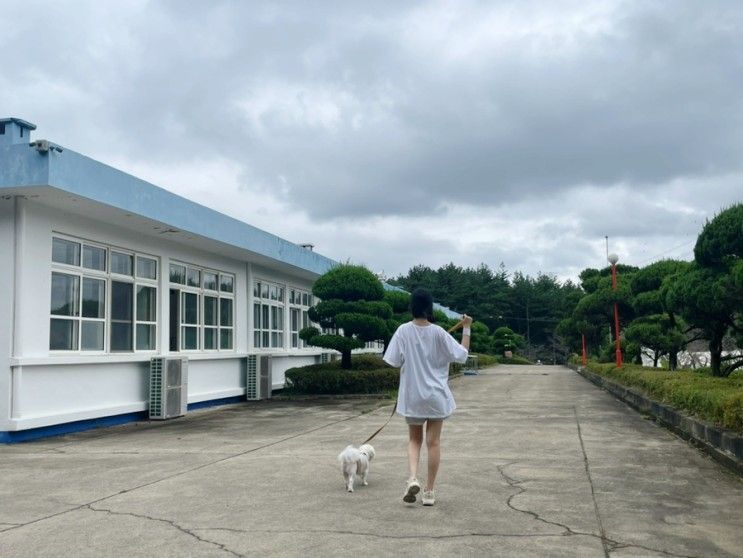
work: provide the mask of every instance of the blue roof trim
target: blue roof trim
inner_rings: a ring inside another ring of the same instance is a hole
[[[7,118],[0,118],[0,124],[6,123],[13,122],[24,128],[31,130],[36,130],[36,125],[25,120],[13,117]]]
[[[53,152],[42,154],[24,143],[0,149],[0,187],[48,186],[128,212],[158,221],[178,229],[239,248],[318,274],[324,273],[338,262],[248,224],[191,201],[152,184],[68,149],[61,153]]]

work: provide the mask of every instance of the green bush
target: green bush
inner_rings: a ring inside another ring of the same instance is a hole
[[[586,368],[595,373],[612,379],[624,385],[638,388],[654,399],[691,413],[702,419],[739,432],[743,432],[743,376],[719,377],[712,376],[708,369],[699,371],[692,370],[670,371],[627,364],[620,369],[616,368],[614,364],[589,361]]]
[[[399,370],[388,366],[379,355],[364,354],[352,356],[352,370],[343,370],[339,360],[327,363],[311,365],[289,369],[286,373],[287,384],[286,391],[290,393],[306,394],[377,394],[397,390],[399,383]]]
[[[519,356],[515,355],[512,357],[499,356],[495,357],[498,363],[503,364],[526,365],[530,365],[534,363],[529,360]]]
[[[478,360],[479,367],[489,367],[498,364],[498,358],[492,355],[479,353],[471,353],[471,356],[476,356]]]

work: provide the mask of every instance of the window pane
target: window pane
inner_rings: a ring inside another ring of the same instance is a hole
[[[70,316],[79,316],[79,284],[80,278],[76,276],[52,272],[51,299],[51,314],[55,315]]]
[[[148,279],[157,279],[157,260],[150,258],[141,257],[137,257],[137,277]]]
[[[182,327],[182,349],[187,350],[194,350],[198,349],[198,327]]]
[[[232,293],[233,289],[234,278],[229,275],[220,275],[220,291]]]
[[[275,285],[271,285],[270,288],[270,299],[273,300],[277,300],[278,298],[278,289]]]
[[[269,316],[269,306],[267,305],[262,305],[261,308],[261,316],[262,329],[267,329],[270,327]]]
[[[53,262],[78,266],[80,265],[80,244],[76,242],[54,237],[53,239],[52,254],[52,260]]]
[[[133,255],[111,251],[111,273],[131,276],[133,273]]]
[[[137,306],[136,319],[140,321],[156,322],[156,291],[155,287],[139,286],[137,288]]]
[[[309,300],[308,293],[303,293],[302,296],[302,303],[304,306],[308,306],[309,304]]]
[[[217,297],[205,296],[204,299],[204,325],[217,325],[217,305],[218,301]]]
[[[104,333],[105,327],[103,322],[97,321],[89,321],[83,320],[81,326],[81,348],[83,351],[87,350],[102,351],[104,348]]]
[[[204,350],[213,350],[217,349],[217,328],[204,328]]]
[[[277,329],[278,315],[278,308],[275,306],[271,306],[270,309],[271,317],[270,328],[273,329]]]
[[[284,315],[283,308],[277,308],[277,320],[275,328],[281,330],[283,330],[284,324]]]
[[[222,298],[220,300],[220,326],[233,326],[233,303],[232,299]]]
[[[282,287],[279,288],[279,293],[278,300],[282,302],[284,301],[285,293],[285,289]]]
[[[201,287],[201,271],[197,269],[191,268],[187,268],[187,285],[195,287]]]
[[[299,310],[295,309],[291,309],[290,311],[291,321],[291,327],[292,331],[298,331],[299,327]]]
[[[218,290],[217,283],[218,285],[218,278],[217,274],[205,271],[203,275],[203,288],[209,290],[214,290],[214,291]]]
[[[253,315],[254,325],[254,329],[261,329],[261,312],[260,308],[261,308],[260,304],[254,304]]]
[[[82,316],[93,318],[105,318],[105,280],[92,279],[85,277],[82,283]],[[85,342],[83,331],[83,345]]]
[[[111,281],[111,340],[110,345],[111,351],[131,351],[133,347],[133,325],[132,321],[133,313],[133,284],[123,282]]]
[[[256,348],[260,348],[261,346],[261,333],[255,330],[254,335],[254,347]]]
[[[298,334],[294,333],[293,335],[292,333],[292,348],[298,348],[298,343],[299,337],[298,339]]]
[[[188,293],[184,292],[183,294],[182,311],[182,323],[187,324],[198,324],[198,295],[194,293]]]
[[[270,347],[269,340],[269,332],[265,331],[262,334],[262,342],[261,347],[265,348]]]
[[[78,320],[51,319],[50,324],[50,350],[78,350]]]
[[[112,320],[132,321],[133,284],[125,282],[111,281],[111,316]]]
[[[156,326],[148,324],[137,324],[136,329],[137,335],[136,346],[138,350],[156,350]]]
[[[85,245],[83,248],[83,267],[96,270],[105,271],[106,269],[106,250],[103,248]]]
[[[233,333],[232,329],[226,329],[220,328],[220,349],[232,349],[233,345]]]
[[[276,332],[272,332],[271,337],[271,344],[270,346],[275,348],[279,346],[278,343],[278,335]]]
[[[170,271],[169,275],[171,283],[186,284],[186,270],[185,266],[177,264],[170,264]]]
[[[261,286],[261,298],[265,299],[269,298],[269,288],[268,284],[262,283]]]

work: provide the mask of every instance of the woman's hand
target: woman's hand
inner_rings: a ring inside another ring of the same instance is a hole
[[[473,321],[472,317],[465,314],[464,316],[463,314],[462,321],[463,327],[470,327]]]

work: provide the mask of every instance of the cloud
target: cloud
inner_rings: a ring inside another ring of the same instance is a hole
[[[731,2],[676,2],[672,10],[662,2],[569,1],[362,3],[291,2],[282,4],[150,2],[54,4],[34,1],[4,5],[5,32],[0,39],[0,107],[39,124],[38,134],[295,241],[315,240],[321,252],[341,260],[351,257],[397,274],[418,263],[500,264],[533,273],[540,270],[570,277],[588,265],[601,266],[606,234],[625,261],[650,257],[693,238],[705,220],[725,205],[740,200],[740,180],[743,176],[743,57],[743,7]]]

